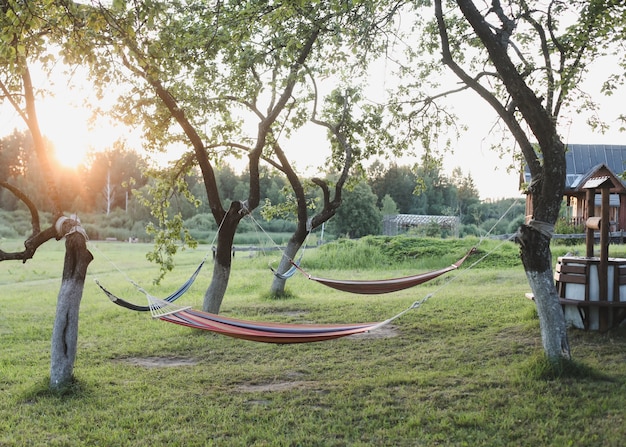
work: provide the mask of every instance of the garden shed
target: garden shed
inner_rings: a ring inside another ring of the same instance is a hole
[[[564,195],[567,207],[566,218],[571,225],[583,225],[587,219],[587,197],[584,185],[590,178],[608,177],[614,185],[610,190],[609,209],[610,232],[626,230],[626,183],[622,177],[622,175],[626,169],[626,145],[603,145],[571,144],[567,146],[566,159],[566,177]],[[525,188],[533,181],[527,166],[522,175],[522,189],[526,190],[526,211],[527,221],[533,215],[532,202],[532,194]],[[594,199],[595,216],[600,215],[600,196],[596,195]]]
[[[399,214],[397,215],[385,215],[383,219],[383,235],[392,236],[405,233],[412,229],[425,229],[429,226],[436,225],[443,231],[448,231],[453,236],[458,236],[459,232],[460,220],[458,216],[419,215],[405,214]]]

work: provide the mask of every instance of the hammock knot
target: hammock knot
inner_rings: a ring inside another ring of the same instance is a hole
[[[244,201],[240,201],[241,209],[239,210],[239,214],[244,215],[245,215],[251,214],[248,204],[249,206],[248,200],[242,200]]]
[[[410,309],[413,309],[418,308],[425,302],[433,296],[432,292],[420,300],[414,302],[410,307]]]
[[[81,225],[81,221],[76,214],[73,214],[69,217],[63,216],[59,217],[55,223],[55,228],[57,235],[57,240],[62,239],[74,233],[79,233],[84,237],[86,241],[89,241],[88,235],[84,229]],[[66,223],[72,227],[66,232],[63,231],[63,228]]]

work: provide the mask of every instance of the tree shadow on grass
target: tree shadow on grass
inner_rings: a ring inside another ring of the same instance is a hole
[[[69,383],[58,389],[54,389],[50,388],[50,378],[47,377],[24,391],[22,395],[22,400],[26,403],[34,403],[41,399],[57,398],[65,400],[72,399],[81,399],[87,396],[90,392],[87,386],[81,381],[73,377]]]
[[[542,353],[531,357],[522,367],[522,372],[529,380],[552,381],[561,381],[565,382],[569,380],[584,381],[616,382],[617,379],[599,371],[594,368],[579,361],[575,360],[560,359],[559,361],[551,361]]]

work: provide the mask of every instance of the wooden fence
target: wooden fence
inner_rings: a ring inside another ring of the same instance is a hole
[[[615,232],[609,232],[609,239],[610,243],[621,244],[625,242],[626,238],[626,231],[619,231]],[[574,233],[570,234],[555,234],[551,237],[554,239],[580,239],[584,241],[586,237],[586,233]],[[491,239],[502,240],[514,239],[515,234],[505,234],[503,235],[495,235],[490,237]],[[600,242],[600,233],[595,231],[594,236],[595,242]]]

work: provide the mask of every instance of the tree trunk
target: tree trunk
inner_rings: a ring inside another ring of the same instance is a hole
[[[553,279],[552,260],[550,249],[550,238],[529,226],[525,225],[520,228],[518,239],[521,249],[521,257],[529,284],[534,295],[538,314],[543,346],[546,356],[551,362],[556,363],[562,359],[570,359],[570,351],[565,320]]]
[[[533,181],[529,188],[533,195],[533,224],[522,226],[518,240],[521,246],[521,257],[528,280],[535,297],[545,353],[550,362],[555,363],[570,357],[565,321],[552,277],[552,258],[550,250],[551,233],[557,219],[563,195],[566,168],[565,149],[556,129],[556,119],[526,82],[526,77],[518,71],[519,66],[510,59],[509,40],[502,38],[505,32],[512,32],[504,28],[495,32],[472,0],[456,0],[461,11],[486,49],[493,64],[512,101],[535,137],[540,148],[542,162],[510,108],[510,104],[504,105],[488,90],[453,61],[441,0],[434,2],[444,55],[444,60],[463,81],[487,100],[507,125],[520,145],[525,159],[531,171]],[[494,2],[493,6],[498,7],[499,3]]]
[[[292,266],[291,262],[296,256],[299,249],[301,248],[303,241],[293,236],[289,241],[279,264],[277,271],[278,273],[282,274],[288,271]],[[277,297],[284,296],[286,281],[288,279],[275,275],[270,290],[271,296]]]
[[[72,381],[73,371],[77,348],[79,309],[83,293],[86,274],[89,263],[93,260],[92,254],[87,250],[85,237],[80,231],[76,231],[66,236],[66,252],[61,286],[59,290],[55,321],[53,329],[51,351],[50,388],[54,390],[59,390],[69,385]]]
[[[231,262],[225,265],[217,261],[217,256],[216,258],[213,270],[213,275],[212,280],[205,294],[203,304],[203,311],[218,314],[228,285],[231,268]]]
[[[240,220],[247,211],[240,202],[235,201],[231,205],[218,231],[216,252],[214,261],[213,276],[210,284],[204,296],[203,305],[203,311],[218,314],[228,285],[231,270],[232,258],[232,251],[235,234]]]

